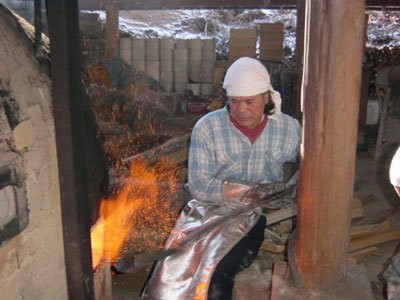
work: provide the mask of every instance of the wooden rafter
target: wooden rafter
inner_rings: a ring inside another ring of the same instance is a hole
[[[120,0],[116,2],[120,10],[148,10],[171,9],[234,9],[236,8],[245,9],[296,9],[297,0],[249,0],[245,1],[239,0],[134,0]],[[396,0],[366,0],[366,9],[371,10],[379,10],[383,9],[390,10],[400,10],[400,1]],[[106,5],[115,3],[115,0],[79,0],[79,6],[81,10],[104,10]]]

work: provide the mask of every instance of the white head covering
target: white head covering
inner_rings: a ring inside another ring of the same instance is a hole
[[[389,176],[390,174],[390,181],[392,185],[396,186],[400,186],[400,146],[392,159],[392,161],[390,167]]]
[[[275,109],[274,114],[268,117],[272,118],[278,118],[281,113],[281,106],[282,100],[279,92],[275,91],[272,86],[270,80],[270,76],[265,66],[261,62],[256,59],[248,57],[241,57],[232,64],[228,69],[224,79],[223,87],[226,91],[228,96],[253,96],[264,93],[271,90],[271,99],[275,105]]]

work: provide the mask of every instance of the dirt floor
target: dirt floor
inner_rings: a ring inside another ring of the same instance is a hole
[[[391,158],[398,147],[395,145],[387,145],[383,150],[382,158],[374,159],[373,148],[365,148],[357,152],[356,171],[354,190],[354,197],[359,198],[363,205],[364,217],[352,221],[354,225],[359,225],[375,223],[387,218],[390,222],[392,230],[400,228],[399,207],[400,201],[389,182],[388,171]],[[386,286],[381,274],[387,267],[393,255],[399,252],[400,245],[398,240],[377,245],[378,250],[375,254],[362,257],[357,260],[357,266],[367,273],[364,277],[368,278],[374,299],[386,299]],[[237,291],[242,285],[257,287],[257,295],[263,294],[262,298],[249,295],[246,297],[238,296],[234,299],[269,299],[269,288],[271,280],[272,268],[275,261],[285,259],[284,254],[272,254],[262,250],[251,267],[238,276]],[[113,279],[113,299],[137,299],[150,271],[151,266],[137,270],[134,274],[116,274]],[[358,297],[345,298],[333,297],[332,299],[363,299]],[[318,297],[314,299],[331,299]],[[291,298],[302,299],[297,297]]]

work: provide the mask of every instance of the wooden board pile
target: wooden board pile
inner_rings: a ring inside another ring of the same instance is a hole
[[[257,38],[259,37],[260,48],[259,49],[259,60],[279,61],[283,60],[284,56],[283,48],[284,42],[284,23],[260,23],[258,29],[231,29],[230,32],[228,58],[228,62],[232,62],[240,57],[245,56],[254,58],[257,56],[256,52]]]
[[[260,60],[274,60],[281,61],[284,57],[283,49],[284,37],[284,23],[263,23],[259,24],[260,46]]]
[[[350,229],[350,238],[348,260],[348,264],[357,264],[358,260],[368,255],[379,255],[379,250],[378,245],[385,242],[400,239],[400,230],[393,230],[389,221],[385,216],[377,220],[361,225],[352,225]],[[297,205],[270,212],[266,214],[267,222],[267,227],[265,230],[265,239],[261,247],[262,250],[276,254],[284,253],[287,249],[288,239],[294,228],[293,222],[297,214]],[[362,204],[359,199],[354,198],[352,202],[352,213],[351,215],[352,221],[361,220],[364,216]]]
[[[256,47],[257,33],[256,29],[231,29],[230,32],[229,45],[228,62],[232,62],[240,57],[244,56],[256,58]]]

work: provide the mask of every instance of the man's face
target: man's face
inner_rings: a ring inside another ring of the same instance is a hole
[[[250,129],[254,128],[260,123],[264,110],[265,105],[269,102],[269,98],[267,93],[251,96],[246,96],[230,97],[229,101],[230,109],[230,116],[238,122],[240,126]]]

